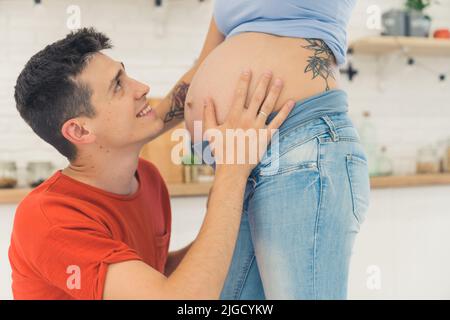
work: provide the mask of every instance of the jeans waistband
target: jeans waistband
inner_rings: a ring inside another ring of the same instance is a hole
[[[297,101],[290,113],[279,129],[280,136],[285,131],[309,121],[326,115],[338,113],[344,113],[348,112],[348,98],[346,92],[338,89],[334,89],[302,100]],[[269,114],[266,124],[268,124],[277,114],[277,112]]]
[[[348,100],[346,92],[338,89],[334,89],[302,100],[297,101],[290,113],[278,130],[278,135],[281,136],[286,132],[292,129],[312,120],[322,118],[326,122],[328,126],[333,127],[333,123],[328,123],[328,115],[335,114],[340,114],[347,113],[348,109]],[[201,157],[204,163],[204,157],[211,158],[206,155],[210,154],[208,141],[201,141],[191,145],[192,150],[196,155]],[[278,112],[273,112],[267,117],[266,124],[268,124],[276,116]],[[207,151],[205,154],[205,148]]]

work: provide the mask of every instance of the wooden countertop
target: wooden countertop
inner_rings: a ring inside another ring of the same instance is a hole
[[[422,174],[402,176],[371,177],[371,187],[375,189],[378,188],[395,188],[414,187],[427,186],[446,185],[450,185],[450,173],[442,173],[438,174]]]
[[[209,190],[212,186],[212,182],[206,182],[202,183],[187,183],[189,184],[181,183],[169,184],[167,185],[169,192],[172,197],[189,196],[203,196],[208,195]],[[29,188],[17,188],[15,189],[0,189],[0,204],[13,203],[18,203],[33,189]]]
[[[406,50],[410,54],[417,54],[435,56],[448,56],[450,53],[450,39],[437,39],[429,37],[427,38],[423,37],[379,36],[370,36],[368,37],[364,37],[353,42],[349,46],[353,51],[354,54],[386,54],[397,51]]]
[[[388,188],[400,188],[425,186],[446,185],[450,185],[450,173],[443,174],[428,174],[401,176],[371,177],[371,189]],[[207,196],[213,182],[205,182],[203,183],[184,183],[168,184],[169,193],[173,197],[198,196]],[[32,189],[28,188],[24,188],[22,189],[0,189],[0,204],[12,204],[20,202]]]

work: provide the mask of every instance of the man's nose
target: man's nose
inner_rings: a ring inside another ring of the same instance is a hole
[[[145,96],[149,93],[150,89],[151,88],[147,85],[138,81],[136,81],[136,94],[135,98],[138,100]]]

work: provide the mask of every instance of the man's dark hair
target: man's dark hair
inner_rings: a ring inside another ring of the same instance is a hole
[[[90,102],[92,92],[88,85],[76,80],[76,76],[80,74],[87,64],[90,57],[101,50],[112,47],[108,37],[92,28],[84,28],[69,34],[63,39],[49,45],[32,57],[27,63],[17,79],[15,90],[15,96],[16,106],[21,116],[30,126],[37,135],[56,148],[59,152],[70,160],[75,160],[77,152],[76,147],[61,134],[62,125],[71,118],[82,116],[94,117],[95,111]]]

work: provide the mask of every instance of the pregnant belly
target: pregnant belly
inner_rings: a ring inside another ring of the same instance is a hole
[[[241,71],[246,68],[251,68],[253,77],[249,90],[248,102],[257,85],[257,81],[266,70],[273,71],[273,81],[277,76],[284,81],[284,88],[276,105],[274,111],[278,111],[288,99],[300,100],[330,89],[338,88],[338,70],[334,62],[334,58],[328,48],[320,41],[275,36],[262,33],[242,33],[229,38],[213,50],[199,67],[191,82],[186,98],[185,111],[186,126],[195,142],[199,141],[200,137],[194,136],[194,121],[202,121],[203,100],[207,95],[213,98],[216,108],[216,116],[219,124],[224,122],[232,104],[234,93]]]

